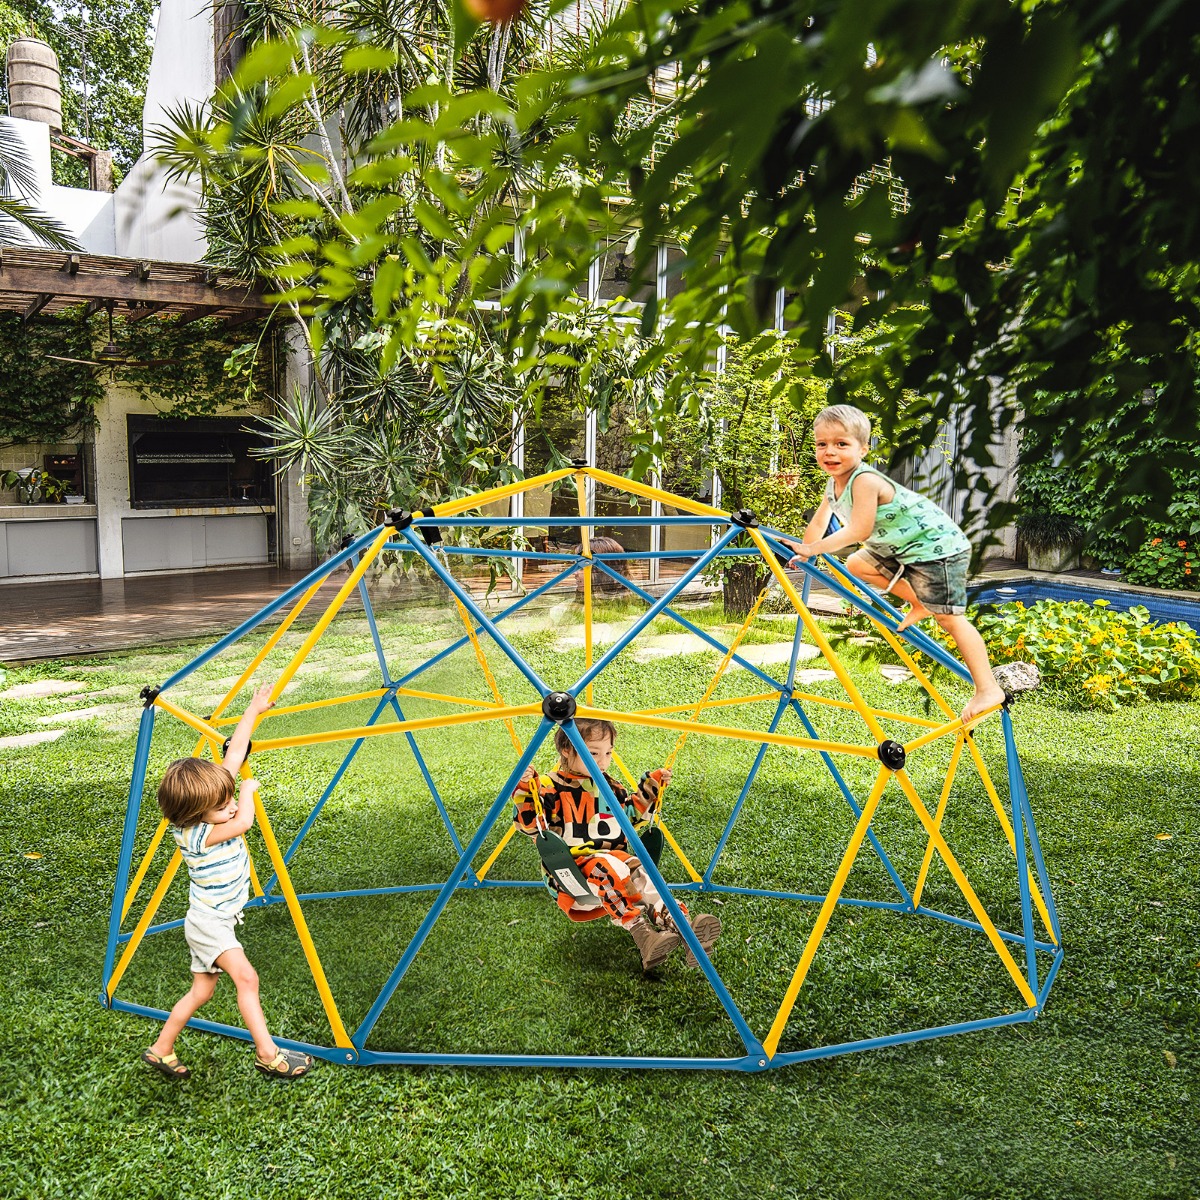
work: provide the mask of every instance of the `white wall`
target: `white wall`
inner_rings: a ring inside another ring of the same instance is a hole
[[[159,8],[154,47],[143,111],[144,154],[117,189],[115,200],[115,229],[116,253],[127,257],[179,262],[196,262],[207,248],[195,215],[199,196],[194,188],[169,184],[149,151],[155,140],[155,129],[167,122],[167,110],[185,101],[196,104],[207,100],[216,88],[211,5],[195,0],[162,0]]]

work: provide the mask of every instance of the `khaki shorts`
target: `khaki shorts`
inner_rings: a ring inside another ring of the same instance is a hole
[[[184,925],[185,938],[191,954],[191,972],[209,974],[217,972],[216,960],[226,951],[242,947],[235,933],[235,926],[243,921],[241,911],[234,914],[223,914],[202,905],[191,905],[188,910]]]

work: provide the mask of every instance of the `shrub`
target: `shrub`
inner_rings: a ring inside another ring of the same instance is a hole
[[[1200,557],[1197,540],[1188,538],[1161,526],[1151,526],[1149,531],[1153,536],[1149,537],[1127,562],[1124,569],[1124,577],[1129,583],[1166,588],[1200,590]]]
[[[980,609],[971,617],[984,638],[993,663],[1032,661],[1052,689],[1087,707],[1114,709],[1119,705],[1148,700],[1179,700],[1200,697],[1200,635],[1183,623],[1154,624],[1145,608],[1138,606],[1125,613],[1113,611],[1106,600],[1054,602],[1046,600],[1029,607],[1015,601],[994,609]]]

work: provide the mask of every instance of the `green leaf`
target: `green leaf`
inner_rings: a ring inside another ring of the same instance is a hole
[[[342,57],[342,69],[349,74],[373,71],[387,71],[397,64],[397,53],[392,50],[378,45],[359,45],[345,51]]]

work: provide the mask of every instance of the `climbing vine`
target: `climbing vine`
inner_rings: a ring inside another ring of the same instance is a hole
[[[93,352],[92,331],[77,318],[69,319],[52,318],[23,325],[19,314],[0,313],[0,444],[8,445],[35,442],[53,443],[67,440],[93,422],[93,408],[103,395],[103,384],[93,368],[49,358],[51,354],[90,360]]]
[[[189,417],[257,407],[272,391],[277,361],[275,334],[258,322],[231,328],[211,317],[184,324],[176,318],[150,318],[134,322],[115,316],[111,327],[116,360],[110,365],[97,358],[109,342],[108,317],[103,311],[84,318],[82,308],[24,323],[17,314],[0,313],[0,444],[45,443],[73,440],[94,422],[94,411],[110,379],[130,387],[142,398],[172,417]]]

